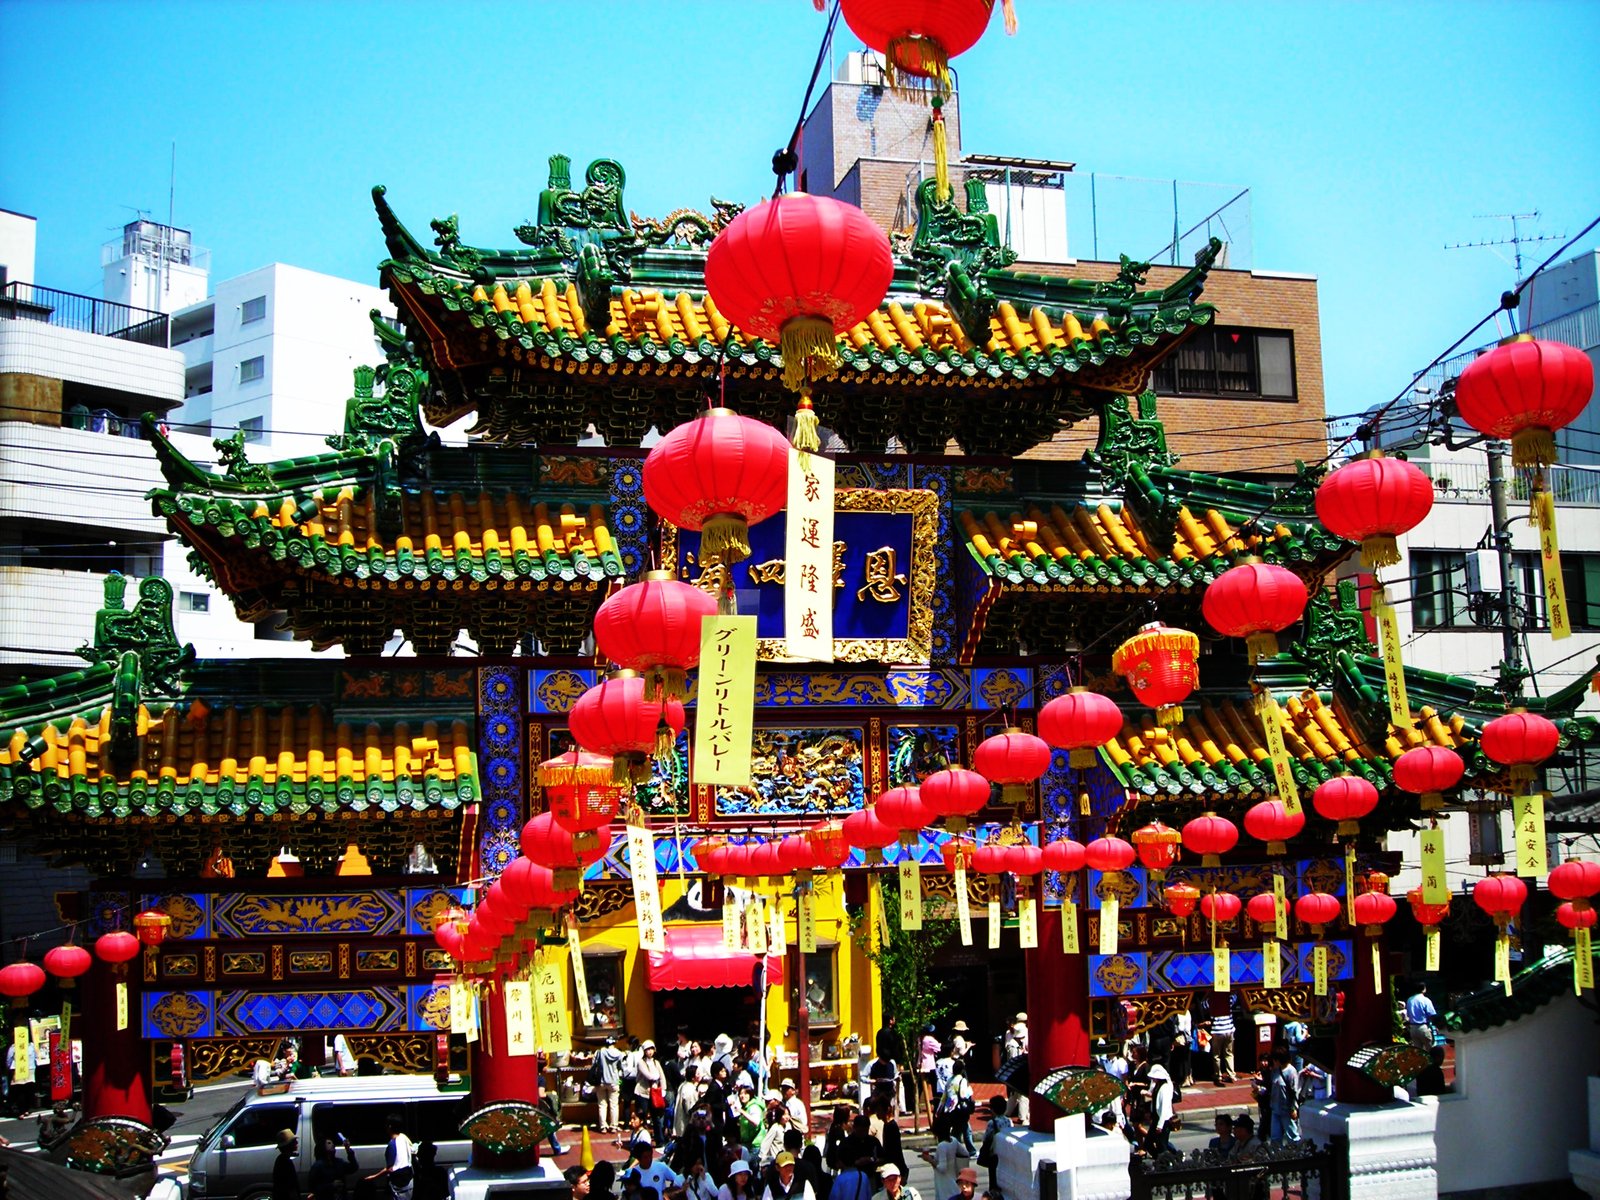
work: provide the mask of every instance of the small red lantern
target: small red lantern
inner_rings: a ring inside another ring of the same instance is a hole
[[[1560,736],[1558,727],[1545,717],[1519,709],[1514,710],[1485,724],[1480,735],[1480,746],[1485,756],[1495,762],[1509,767],[1512,783],[1520,792],[1526,791],[1533,783],[1535,766],[1551,756],[1559,746]]]
[[[437,945],[447,953],[451,959],[459,961],[463,958],[462,931],[453,923],[443,923],[436,926],[434,930],[434,937]]]
[[[987,842],[976,847],[972,857],[973,868],[980,873],[993,876],[1003,873],[1006,869],[1004,849],[996,843]]]
[[[1526,885],[1515,875],[1492,873],[1474,885],[1472,896],[1475,903],[1495,920],[1496,925],[1502,929],[1519,914],[1527,898],[1528,892]]]
[[[1254,560],[1248,560],[1220,574],[1207,588],[1202,599],[1202,612],[1209,624],[1225,636],[1245,639],[1250,662],[1279,653],[1276,635],[1299,620],[1308,601],[1307,589],[1302,580],[1287,568]]]
[[[1090,868],[1104,874],[1119,872],[1127,869],[1134,861],[1136,852],[1129,842],[1114,836],[1104,836],[1088,843],[1084,849],[1085,864]]]
[[[1296,917],[1312,928],[1316,936],[1320,938],[1324,935],[1325,927],[1338,919],[1342,911],[1342,907],[1337,897],[1325,892],[1312,892],[1301,895],[1295,902],[1294,909]]]
[[[1202,855],[1202,866],[1211,867],[1220,866],[1221,856],[1232,850],[1239,840],[1239,831],[1233,822],[1214,813],[1208,812],[1184,824],[1182,835],[1183,846],[1191,852]]]
[[[1252,896],[1245,905],[1246,914],[1261,927],[1275,927],[1277,920],[1277,903],[1275,893],[1267,892]]]
[[[1372,812],[1378,803],[1379,795],[1375,786],[1359,776],[1345,775],[1326,780],[1315,789],[1312,796],[1313,807],[1323,818],[1338,822],[1336,833],[1340,836],[1354,836],[1359,833],[1359,820]]]
[[[95,942],[95,954],[103,961],[119,968],[137,956],[140,951],[140,943],[134,935],[125,931],[115,931],[100,936]]]
[[[705,874],[712,875],[721,874],[721,858],[727,846],[726,839],[719,835],[711,835],[701,838],[693,844],[691,851],[696,868]]]
[[[897,831],[899,841],[904,845],[911,846],[919,842],[922,828],[930,823],[930,815],[921,798],[920,789],[914,785],[892,788],[880,796],[876,805],[877,818]]]
[[[802,834],[792,834],[784,837],[778,842],[777,856],[778,862],[784,873],[803,880],[809,878],[815,864],[812,848],[807,838]]]
[[[1175,883],[1164,887],[1162,894],[1162,901],[1171,913],[1178,918],[1186,918],[1193,913],[1200,898],[1200,891],[1192,885],[1185,883]]]
[[[1591,907],[1592,899],[1600,890],[1600,863],[1585,860],[1571,859],[1553,868],[1548,875],[1547,888],[1556,898],[1572,902],[1579,910]]]
[[[1236,918],[1242,910],[1242,903],[1238,895],[1225,891],[1217,891],[1205,895],[1200,902],[1200,908],[1203,916],[1217,924],[1227,924]]]
[[[948,839],[940,847],[944,868],[952,873],[959,868],[973,869],[976,848],[972,842],[964,838],[957,836]]]
[[[1355,923],[1363,927],[1364,932],[1374,936],[1381,933],[1384,924],[1394,917],[1397,911],[1397,904],[1387,891],[1389,877],[1382,872],[1370,871],[1360,879],[1361,890],[1352,900],[1352,911]]]
[[[575,844],[586,849],[592,848],[599,839],[596,831],[608,825],[617,814],[622,788],[613,782],[613,759],[575,748],[541,763],[537,770],[537,781],[549,797],[549,812],[554,821],[573,836]]]
[[[882,303],[893,277],[894,265],[887,237],[858,206],[801,192],[775,197],[739,214],[717,235],[707,253],[704,273],[707,291],[716,308],[743,333],[780,346],[785,385],[802,393],[794,441],[798,450],[819,449],[816,420],[808,397],[811,380],[834,373],[840,360],[837,337],[862,321]]]
[[[1076,686],[1065,694],[1051,700],[1040,710],[1037,720],[1038,733],[1051,747],[1069,750],[1069,766],[1080,770],[1094,766],[1097,761],[1096,749],[1114,740],[1121,731],[1124,721],[1120,707],[1110,697]]]
[[[782,862],[780,842],[776,840],[771,840],[759,844],[750,849],[746,860],[746,869],[748,874],[755,877],[773,877],[782,875],[786,872]]]
[[[92,964],[92,957],[87,950],[74,944],[56,946],[43,955],[43,964],[46,971],[61,981],[61,986],[65,988],[73,988],[75,979],[88,971]]]
[[[1132,832],[1130,838],[1139,860],[1150,872],[1153,878],[1160,879],[1167,868],[1177,861],[1182,838],[1178,831],[1157,820]]]
[[[158,909],[147,909],[137,914],[132,920],[138,940],[145,946],[147,950],[152,952],[164,942],[167,931],[171,923],[171,917]]]
[[[1362,564],[1371,570],[1400,563],[1396,539],[1417,526],[1428,515],[1434,500],[1433,482],[1416,466],[1405,460],[1385,457],[1375,450],[1368,456],[1348,462],[1328,475],[1318,487],[1315,503],[1318,518],[1327,529],[1341,537],[1362,543]]]
[[[1449,915],[1450,907],[1449,903],[1437,904],[1430,904],[1425,901],[1423,889],[1419,886],[1406,892],[1406,898],[1418,923],[1425,926],[1437,926]]]
[[[1454,787],[1464,775],[1466,765],[1458,753],[1448,748],[1431,744],[1415,747],[1406,751],[1395,760],[1393,767],[1394,782],[1401,790],[1421,796],[1421,811],[1440,811],[1444,805],[1443,792]]]
[[[932,818],[944,818],[947,828],[955,834],[967,829],[969,818],[987,806],[992,792],[990,781],[975,771],[955,767],[936,772],[922,781],[920,795],[923,804]]]
[[[974,753],[972,761],[977,772],[1001,788],[1001,803],[1015,806],[1026,803],[1033,783],[1049,769],[1051,754],[1050,747],[1043,739],[1016,728],[1009,728],[980,742]]]
[[[845,840],[851,847],[862,849],[867,864],[874,864],[883,862],[882,850],[898,841],[898,831],[878,818],[871,805],[845,817],[842,824]]]
[[[581,695],[568,716],[569,730],[580,747],[591,753],[612,758],[612,784],[645,783],[651,779],[651,754],[663,757],[672,753],[677,736],[686,725],[683,704],[675,699],[645,700],[645,681],[629,670],[599,683]]]
[[[611,844],[612,837],[609,825],[594,832],[594,836],[580,843],[574,834],[554,820],[553,814],[547,812],[538,815],[525,824],[520,834],[520,847],[523,855],[534,863],[552,869],[558,889],[565,890],[582,887],[582,876],[585,869],[605,856]]]
[[[1130,687],[1140,702],[1157,710],[1157,720],[1163,726],[1175,726],[1183,721],[1182,701],[1198,686],[1198,666],[1199,640],[1193,633],[1154,622],[1143,626],[1137,634],[1122,643],[1113,653],[1112,666],[1115,672],[1126,677]]]
[[[1063,873],[1071,873],[1082,869],[1085,865],[1086,851],[1083,845],[1071,839],[1057,839],[1048,842],[1041,848],[1043,869]]]
[[[786,503],[789,444],[774,427],[723,408],[714,408],[668,432],[649,452],[642,470],[643,490],[650,507],[677,528],[700,531],[699,562],[732,565],[750,557],[749,528],[782,509]]]
[[[684,699],[687,670],[699,662],[703,618],[717,614],[717,600],[699,587],[673,579],[668,571],[646,571],[641,581],[622,588],[599,605],[593,625],[598,652],[620,666],[643,674],[646,699]]]
[[[1305,818],[1303,811],[1290,811],[1280,799],[1269,799],[1253,805],[1244,815],[1244,828],[1252,838],[1266,843],[1268,856],[1278,856],[1286,853],[1286,843],[1304,830]]]
[[[1002,866],[1005,871],[1020,878],[1037,876],[1044,870],[1043,854],[1040,848],[1027,842],[1019,842],[1002,847]]]
[[[821,870],[832,870],[841,867],[850,855],[850,845],[846,837],[842,820],[827,820],[812,826],[805,831],[804,835],[811,847],[815,868]]]
[[[1557,461],[1554,431],[1567,426],[1581,414],[1595,390],[1592,362],[1584,351],[1563,343],[1534,339],[1530,334],[1517,335],[1477,358],[1464,370],[1457,381],[1454,399],[1459,416],[1476,430],[1492,438],[1511,438],[1515,467],[1541,468]]]
[[[1573,931],[1593,928],[1597,920],[1597,911],[1592,907],[1579,907],[1575,902],[1564,902],[1557,907],[1556,914],[1558,921],[1567,929]]]
[[[27,999],[41,988],[46,981],[45,973],[38,965],[24,961],[10,964],[0,969],[0,994],[8,997],[13,1007],[21,1007]]]

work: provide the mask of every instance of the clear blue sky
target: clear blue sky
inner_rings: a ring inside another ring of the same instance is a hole
[[[653,216],[715,196],[752,201],[770,189],[769,157],[793,123],[825,21],[806,0],[451,3],[91,3],[86,0],[0,0],[0,206],[39,217],[38,283],[97,293],[99,246],[140,208],[166,218],[170,142],[178,141],[176,221],[214,251],[214,279],[278,260],[367,281],[384,252],[367,191],[377,181],[415,230],[430,217],[458,211],[467,242],[511,246],[511,227],[533,216],[549,153],[619,158],[628,170],[628,205]],[[1473,214],[1542,210],[1541,233],[1576,232],[1600,211],[1600,2],[1450,0],[1446,3],[1158,2],[1151,0],[1018,0],[1021,33],[1006,39],[996,21],[985,41],[960,61],[965,149],[1068,161],[1098,173],[1238,183],[1253,188],[1255,265],[1319,276],[1329,412],[1346,413],[1385,399],[1492,305],[1512,274],[1489,250],[1445,251],[1444,244],[1504,236],[1507,228]]]

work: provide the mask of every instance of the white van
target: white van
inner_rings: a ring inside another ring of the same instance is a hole
[[[281,1130],[293,1129],[301,1140],[297,1158],[302,1194],[309,1188],[308,1177],[318,1144],[326,1137],[348,1136],[358,1164],[357,1178],[381,1170],[388,1139],[386,1120],[391,1113],[403,1114],[406,1133],[417,1149],[429,1141],[437,1148],[436,1163],[447,1170],[468,1164],[472,1144],[460,1134],[460,1122],[473,1110],[470,1095],[464,1091],[442,1091],[431,1076],[417,1075],[298,1079],[288,1091],[264,1094],[252,1088],[198,1143],[190,1168],[188,1196],[193,1200],[264,1200],[270,1193]]]

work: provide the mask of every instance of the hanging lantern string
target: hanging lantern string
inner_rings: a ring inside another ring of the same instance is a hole
[[[776,179],[773,198],[784,194],[787,176],[797,169],[801,137],[806,115],[810,109],[812,97],[824,65],[828,60],[829,53],[840,14],[840,0],[835,0],[826,27],[796,123],[785,147],[775,152],[771,161]]]
[[[7,943],[14,945],[19,950],[19,957],[25,957],[27,944],[69,930],[69,941],[75,940],[81,927],[89,926],[91,918],[86,918],[24,934],[18,934],[6,939]],[[130,911],[132,905],[116,905],[107,909],[105,915],[120,918]]]
[[[1541,273],[1558,261],[1575,245],[1600,225],[1600,215],[1593,220],[1546,259],[1523,281],[1513,289],[1503,293],[1495,307],[1415,374],[1395,396],[1379,407],[1373,415],[1332,446],[1322,458],[1306,466],[1306,470],[1313,471],[1328,464],[1365,430],[1377,429],[1387,413],[1408,396],[1419,381],[1471,339],[1485,326],[1496,321],[1502,312],[1512,312],[1518,308],[1523,291],[1528,290]],[[1267,504],[1240,524],[1234,534],[1242,539],[1260,531],[1260,524],[1282,500],[1275,495]]]

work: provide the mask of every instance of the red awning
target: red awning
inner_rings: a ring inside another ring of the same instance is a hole
[[[653,991],[724,987],[753,987],[758,958],[752,954],[728,949],[724,946],[722,926],[718,923],[706,924],[666,928],[665,933],[667,947],[665,951],[648,951],[649,983]],[[781,981],[782,961],[779,956],[768,955],[766,959],[768,985]]]

